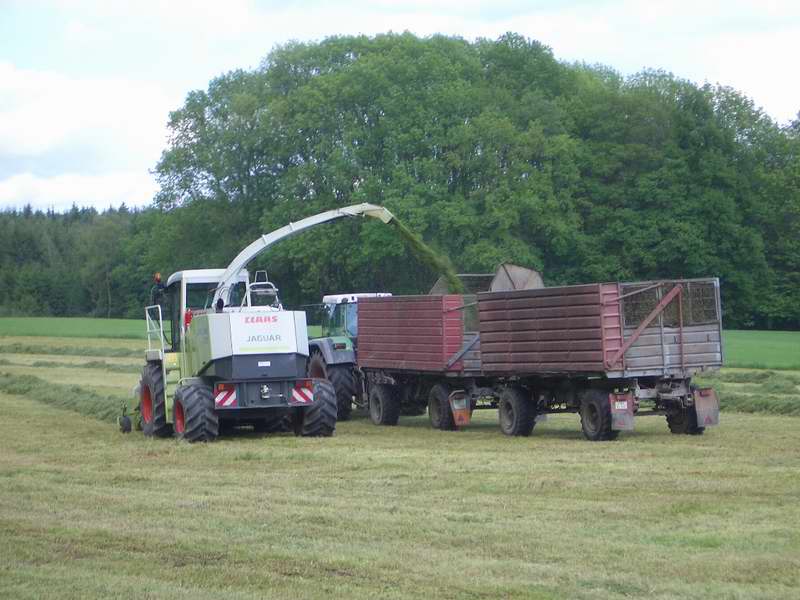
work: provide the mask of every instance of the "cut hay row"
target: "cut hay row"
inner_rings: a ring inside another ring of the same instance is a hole
[[[0,391],[12,395],[19,395],[61,408],[66,409],[101,420],[113,422],[120,415],[122,403],[127,399],[125,395],[111,396],[98,393],[90,387],[74,385],[58,384],[28,375],[23,376],[5,372],[0,372]]]

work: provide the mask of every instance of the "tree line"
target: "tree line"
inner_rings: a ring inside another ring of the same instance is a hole
[[[720,276],[727,327],[800,328],[800,119],[780,127],[742,94],[727,87],[693,83],[654,69],[626,77],[605,66],[559,62],[548,47],[515,34],[472,42],[445,36],[422,38],[407,34],[331,38],[315,43],[291,43],[275,48],[256,69],[234,71],[212,80],[206,90],[193,90],[169,118],[170,139],[155,169],[160,189],[150,208],[97,211],[75,207],[64,214],[6,211],[0,215],[0,307],[3,313],[140,317],[153,272],[226,265],[243,247],[264,232],[327,209],[362,202],[385,205],[463,272],[490,272],[504,260],[540,270],[548,284]],[[259,259],[291,305],[318,302],[323,293],[374,290],[424,294],[437,276],[419,263],[397,232],[376,222],[354,219],[317,228],[284,242]]]

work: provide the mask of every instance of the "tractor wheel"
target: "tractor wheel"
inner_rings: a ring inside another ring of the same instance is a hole
[[[169,437],[172,433],[172,427],[166,420],[166,409],[163,373],[160,364],[153,362],[148,362],[143,370],[140,382],[140,402],[139,407],[142,431],[146,437]]]
[[[380,425],[393,426],[397,424],[400,416],[401,404],[397,389],[394,386],[386,384],[377,384],[370,387],[369,396],[369,413],[371,421],[376,425]]]
[[[431,389],[429,393],[428,408],[428,413],[431,426],[435,429],[446,431],[453,431],[457,429],[452,412],[449,400],[450,388],[445,384],[436,384]]]
[[[219,421],[215,409],[211,387],[200,384],[190,384],[177,388],[175,395],[173,405],[174,428],[176,437],[190,442],[213,441],[219,436]]]
[[[529,396],[523,389],[511,387],[501,390],[498,408],[499,425],[504,435],[525,437],[530,436],[535,425],[535,411]]]
[[[697,421],[697,415],[694,406],[686,408],[680,408],[667,413],[666,418],[669,429],[672,434],[701,435],[705,432],[705,427],[699,427]]]
[[[315,380],[313,389],[314,399],[314,405],[299,409],[294,417],[294,428],[295,434],[305,437],[331,437],[335,431],[337,420],[337,404],[335,390],[328,380]]]
[[[348,364],[336,365],[327,365],[321,352],[314,352],[310,357],[307,376],[315,378],[328,379],[335,389],[337,400],[337,421],[345,421],[350,419],[352,410],[352,401],[357,391],[357,387],[352,365]]]
[[[607,393],[601,390],[588,390],[585,394],[581,402],[580,410],[581,426],[585,437],[591,441],[608,441],[616,439],[620,432],[611,428],[612,421],[611,408]]]

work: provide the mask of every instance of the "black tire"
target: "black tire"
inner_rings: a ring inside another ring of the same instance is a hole
[[[501,390],[498,408],[498,417],[501,430],[505,435],[526,437],[530,436],[535,425],[535,409],[528,393],[520,388],[509,387]]]
[[[327,379],[333,385],[337,400],[337,421],[345,421],[351,418],[353,396],[358,392],[352,364],[328,365],[320,352],[313,352],[309,360],[308,377]]]
[[[429,420],[432,428],[444,431],[453,431],[457,430],[449,400],[450,388],[445,384],[435,384],[429,392],[428,409]]]
[[[142,430],[145,436],[152,437],[169,437],[172,433],[172,426],[166,421],[166,409],[163,373],[160,363],[148,362],[143,370],[140,382],[140,399],[139,410]]]
[[[219,436],[219,421],[215,409],[212,390],[209,386],[198,384],[190,384],[177,388],[173,404],[173,419],[176,438],[192,442],[208,442],[213,441]]]
[[[680,408],[667,413],[666,418],[669,429],[672,434],[701,435],[705,432],[705,427],[699,427],[697,421],[697,415],[694,406],[686,408]]]
[[[399,419],[401,408],[400,396],[395,386],[384,384],[375,384],[370,387],[369,398],[369,413],[371,421],[376,425],[393,426],[397,425]]]
[[[618,437],[619,431],[611,429],[612,423],[611,409],[608,393],[601,390],[587,390],[581,402],[580,413],[582,431],[587,440],[594,441],[609,441],[614,440]]]
[[[336,427],[337,419],[337,403],[335,390],[329,381],[324,379],[316,379],[313,386],[314,402],[312,406],[299,409],[295,414],[294,430],[296,435],[307,437],[329,437],[333,435]]]

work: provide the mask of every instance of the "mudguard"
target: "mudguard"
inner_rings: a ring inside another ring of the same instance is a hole
[[[349,338],[343,337],[331,337],[327,338],[321,338],[309,340],[309,352],[320,351],[327,365],[346,364],[353,364],[356,362],[355,353],[352,343]],[[346,344],[346,349],[336,349],[334,344]]]
[[[718,426],[719,422],[719,417],[720,407],[718,398],[713,388],[697,388],[693,390],[693,395],[698,427]]]
[[[634,396],[632,392],[618,394],[614,393],[609,393],[609,401],[611,410],[612,424],[611,426],[612,430],[625,430],[629,431],[634,429]]]

